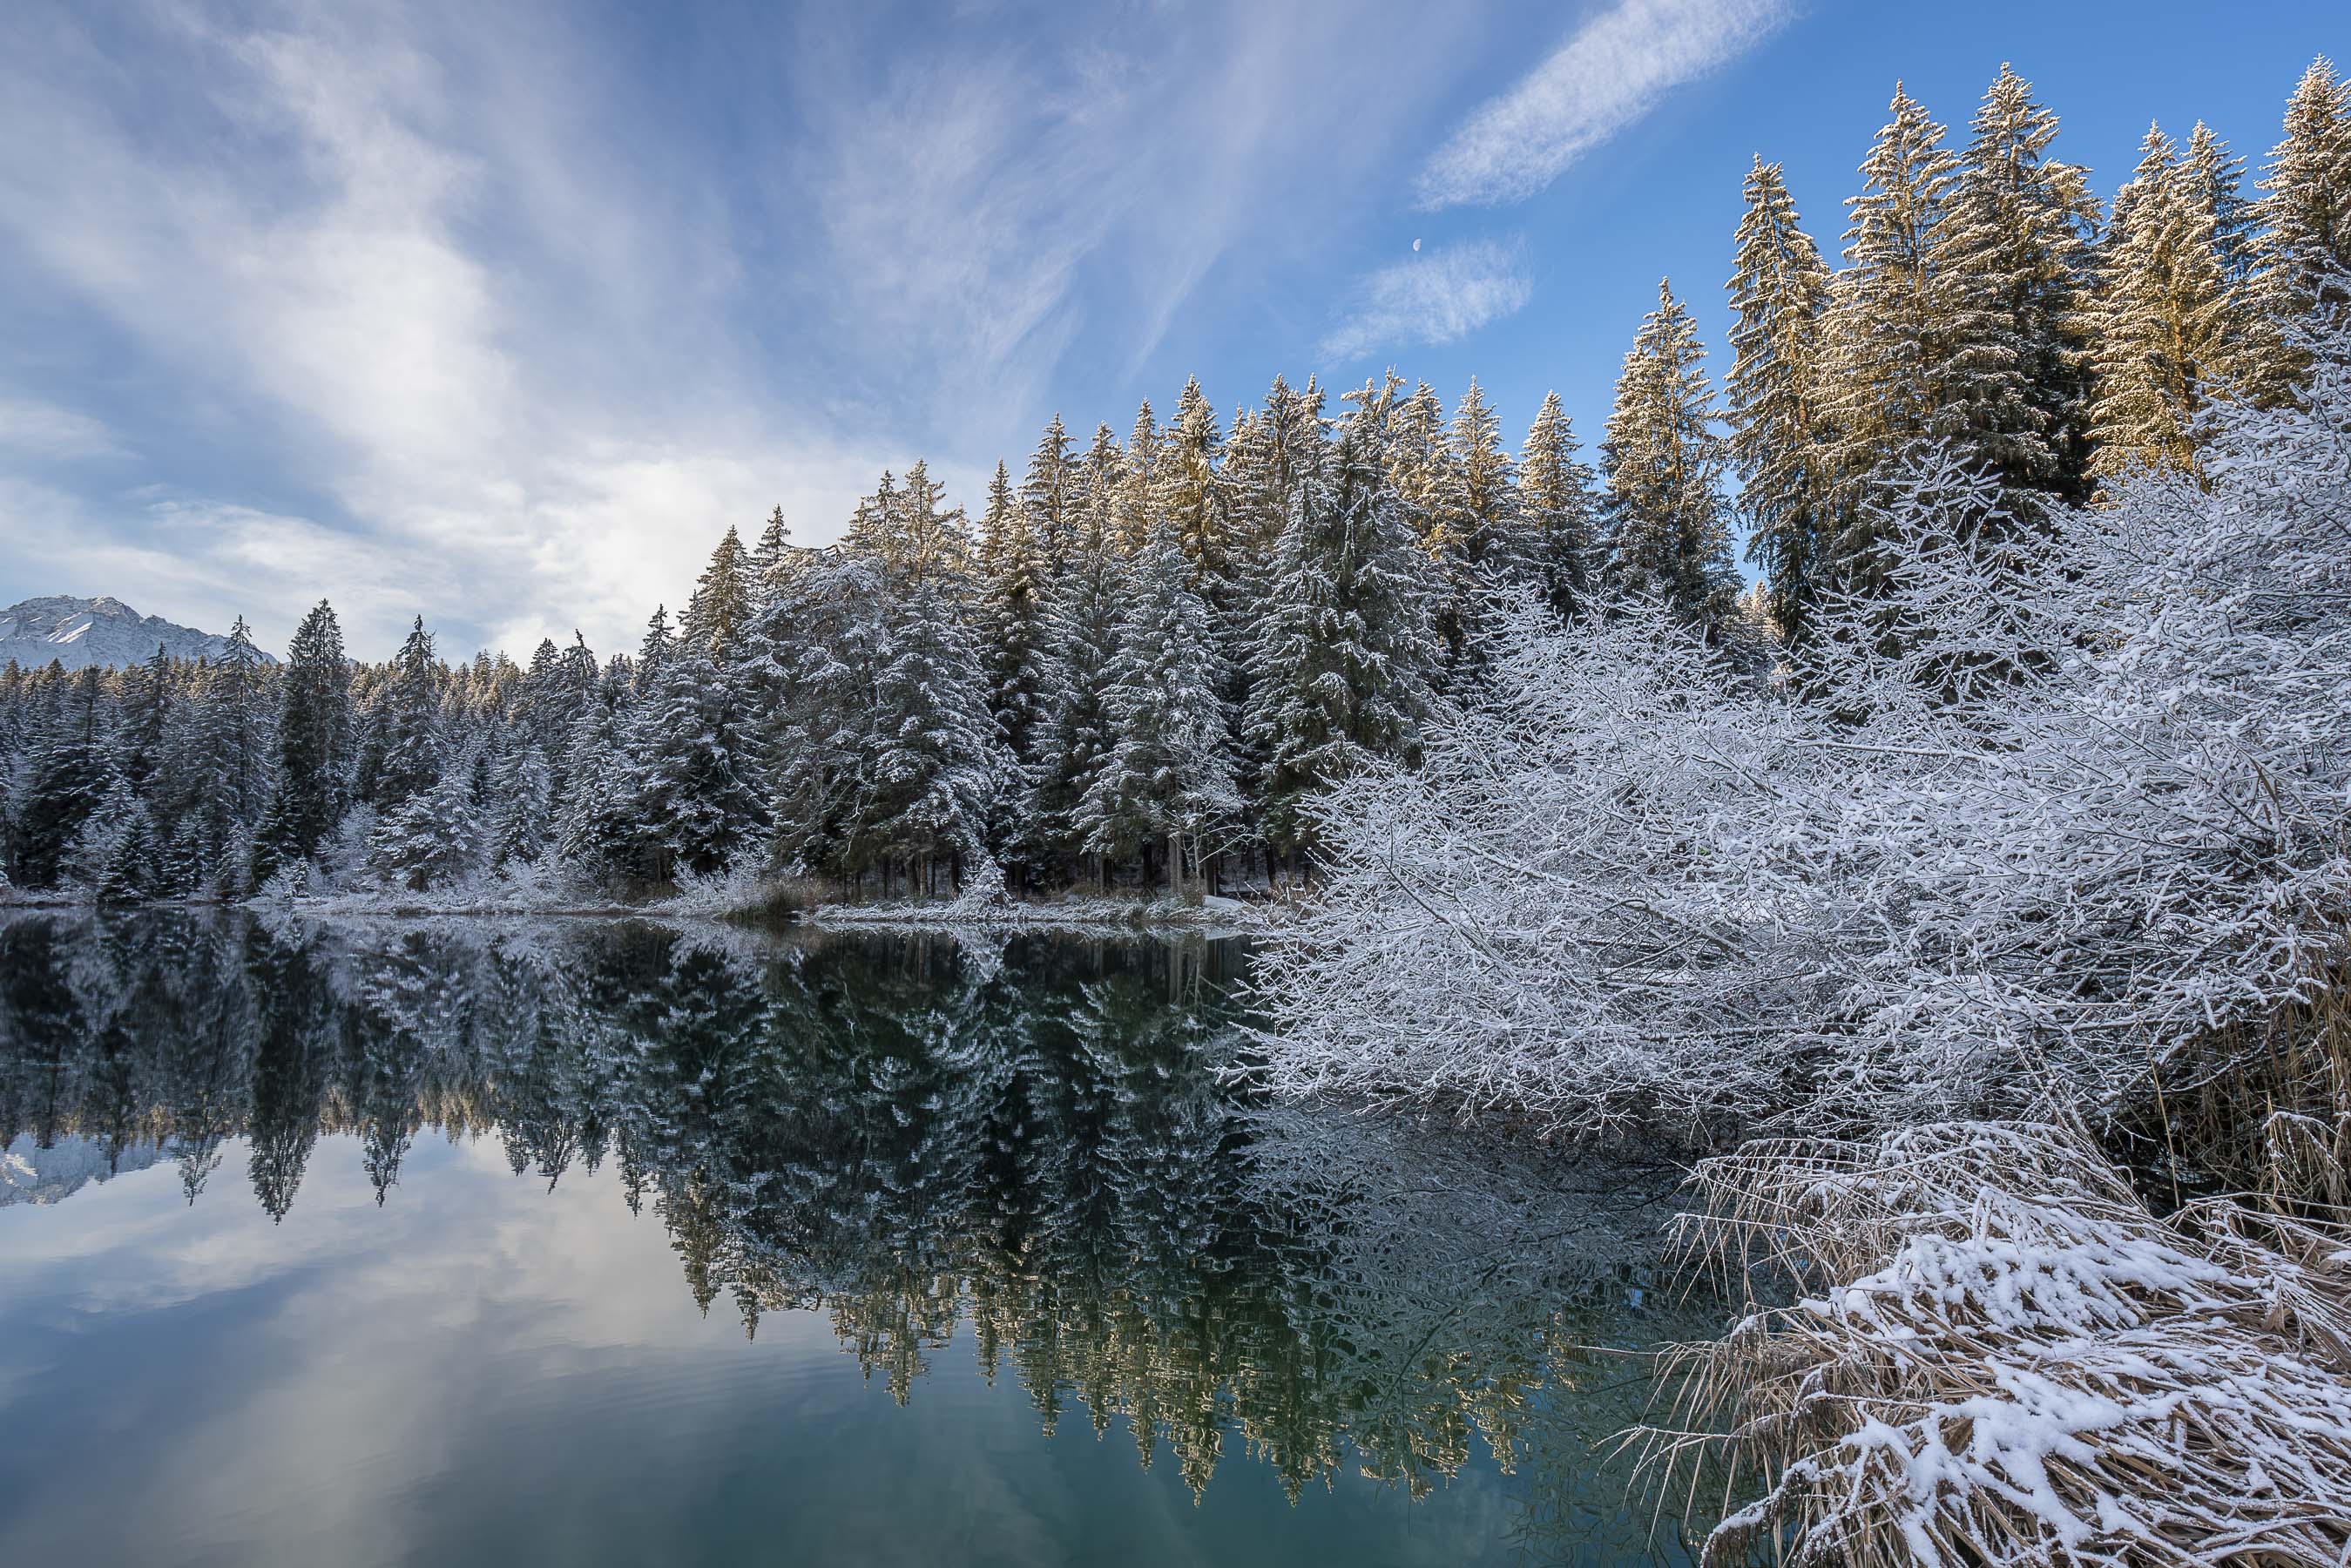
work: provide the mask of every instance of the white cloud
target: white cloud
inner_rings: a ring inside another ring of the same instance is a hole
[[[1322,340],[1322,353],[1346,361],[1414,344],[1443,344],[1517,311],[1527,303],[1532,292],[1526,246],[1519,242],[1470,241],[1432,248],[1369,276],[1357,287],[1355,305],[1345,319]]]
[[[1535,193],[1583,155],[1647,112],[1663,93],[1725,64],[1780,29],[1794,14],[1792,0],[1624,0],[1591,20],[1510,91],[1486,103],[1445,142],[1418,176],[1417,195],[1425,207],[1517,201]]]
[[[105,423],[75,410],[42,400],[0,394],[0,450],[38,460],[74,461],[129,455]]]
[[[143,610],[208,626],[239,612],[279,641],[318,596],[333,598],[355,653],[381,657],[420,608],[458,653],[584,630],[599,651],[631,644],[655,601],[680,599],[723,527],[752,527],[779,501],[802,540],[830,539],[878,473],[926,455],[964,502],[999,453],[1017,461],[1056,405],[1079,431],[1132,412],[1123,386],[1207,286],[1246,289],[1309,266],[1355,198],[1390,178],[1395,147],[1484,20],[1392,0],[1257,13],[1241,0],[1120,11],[1086,28],[920,38],[849,8],[815,7],[766,26],[665,29],[661,70],[561,6],[423,0],[392,9],[261,0],[89,9],[0,5],[0,292],[24,290],[70,339],[43,346],[43,413],[15,414],[0,483],[38,501],[0,530],[0,575],[31,591],[117,591]],[[67,417],[76,374],[104,388],[109,428]],[[121,465],[59,479],[38,465],[105,447]],[[1453,303],[1492,315],[1490,293]],[[1448,330],[1426,304],[1419,333]]]

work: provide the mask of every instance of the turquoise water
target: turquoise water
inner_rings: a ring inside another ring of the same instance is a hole
[[[150,915],[103,924],[18,917],[0,929],[0,1561],[85,1563],[1474,1563],[1674,1560],[1604,1440],[1639,1416],[1649,1391],[1635,1348],[1707,1331],[1719,1313],[1659,1305],[1652,1273],[1671,1173],[1573,1165],[1437,1132],[1259,1105],[1235,1080],[1235,948],[679,933],[643,924],[263,929],[241,919]]]

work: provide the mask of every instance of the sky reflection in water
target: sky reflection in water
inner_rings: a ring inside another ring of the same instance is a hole
[[[101,925],[20,919],[0,926],[0,1109],[16,1200],[0,1213],[0,1556],[19,1563],[926,1562],[1122,1563],[1617,1562],[1645,1548],[1623,1471],[1589,1450],[1638,1412],[1643,1390],[1625,1363],[1572,1350],[1701,1333],[1694,1319],[1635,1305],[1658,1213],[1657,1181],[1251,1106],[1220,1081],[1236,953],[1023,942],[1004,954],[935,942],[687,937],[649,926],[266,933],[244,923],[150,919]]]

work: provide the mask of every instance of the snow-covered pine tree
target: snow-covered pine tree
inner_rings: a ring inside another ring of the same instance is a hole
[[[275,767],[274,708],[267,687],[268,671],[241,615],[236,619],[219,660],[206,666],[192,700],[179,707],[170,741],[166,789],[175,829],[193,824],[198,883],[179,890],[240,896],[249,884],[252,839],[273,789]]]
[[[1823,320],[1829,298],[1829,273],[1812,238],[1804,232],[1779,163],[1765,164],[1758,154],[1744,185],[1745,210],[1736,235],[1737,260],[1729,288],[1735,319],[1728,335],[1735,361],[1726,382],[1726,418],[1730,430],[1730,458],[1740,473],[1739,505],[1750,526],[1747,558],[1762,572],[1771,618],[1792,643],[1803,640],[1823,589],[1823,560],[1835,525],[1825,425],[1821,414]]]
[[[397,654],[371,709],[375,757],[369,800],[383,811],[434,786],[441,779],[444,750],[440,695],[444,672],[435,653],[434,639],[418,615]]]
[[[1224,441],[1217,416],[1195,378],[1188,380],[1178,399],[1176,416],[1166,429],[1155,466],[1152,501],[1155,523],[1164,521],[1172,528],[1190,566],[1192,588],[1206,597],[1220,614],[1229,612],[1241,563],[1237,551],[1230,486],[1220,466]]]
[[[878,559],[851,548],[816,550],[780,598],[769,622],[781,629],[769,639],[778,696],[771,725],[769,799],[778,861],[787,871],[857,879],[878,860],[870,832],[875,792],[871,768],[881,718],[874,697],[891,635],[883,573]]]
[[[960,512],[943,507],[940,488],[918,462],[901,488],[889,476],[862,502],[842,544],[809,567],[779,612],[793,632],[779,648],[779,700],[772,779],[778,859],[796,870],[854,879],[872,870],[907,873],[914,886],[982,852],[989,811],[1008,770],[991,715],[980,649],[963,615],[972,591],[968,546]]]
[[[172,712],[181,695],[179,671],[160,643],[154,655],[140,665],[124,671],[119,704],[121,769],[133,787],[144,791],[162,765]]]
[[[1431,558],[1442,558],[1447,528],[1444,511],[1448,497],[1457,488],[1448,471],[1455,456],[1447,441],[1441,401],[1428,382],[1418,382],[1411,395],[1398,399],[1399,383],[1393,374],[1375,392],[1370,386],[1349,397],[1376,413],[1385,465],[1407,521]]]
[[[875,787],[873,832],[880,852],[906,871],[914,885],[927,893],[937,870],[971,866],[985,853],[992,809],[1011,775],[999,730],[989,710],[988,687],[981,650],[963,615],[972,595],[969,541],[961,510],[944,506],[943,491],[920,460],[909,469],[892,529],[916,570],[890,586],[886,648],[872,698],[880,719],[870,774]]]
[[[615,654],[600,674],[576,715],[565,741],[565,786],[555,813],[555,842],[562,859],[593,874],[605,874],[627,866],[637,828],[633,814],[636,790],[623,743],[629,727],[632,671],[628,660]]]
[[[1006,466],[999,461],[991,480],[977,547],[976,624],[985,653],[989,706],[1016,768],[1024,770],[1037,762],[1036,732],[1041,713],[1047,608],[1052,573],[1029,507],[1015,497]],[[1040,450],[1039,461],[1050,463],[1049,455]],[[1066,507],[1066,494],[1054,497]]]
[[[415,792],[382,812],[368,843],[368,869],[383,885],[420,892],[463,887],[481,871],[485,838],[481,820],[481,804],[473,787],[479,759],[471,748],[452,758],[441,777],[430,788]]]
[[[2077,502],[2088,494],[2088,296],[2090,249],[2100,214],[2084,170],[2048,155],[2058,131],[2057,117],[2032,99],[2031,87],[2004,64],[1971,122],[1972,140],[1961,156],[1947,208],[1932,236],[1933,267],[1939,275],[1946,340],[1932,424],[1935,432],[1999,475],[2009,509],[2028,522],[2042,514],[2047,496]]]
[[[1118,548],[1123,554],[1138,555],[1147,541],[1151,528],[1164,436],[1147,398],[1140,405],[1124,454],[1125,463],[1115,509]]]
[[[1109,671],[1105,704],[1115,741],[1088,787],[1077,815],[1091,852],[1123,860],[1165,843],[1167,885],[1180,894],[1186,884],[1186,859],[1205,866],[1209,834],[1242,809],[1235,780],[1230,722],[1223,694],[1228,683],[1210,604],[1192,585],[1192,564],[1174,524],[1162,518],[1145,542]]]
[[[287,664],[279,681],[278,757],[276,791],[256,837],[254,879],[256,885],[283,866],[312,858],[330,838],[350,799],[353,736],[349,670],[337,617],[323,599],[305,618],[288,645]]]
[[[1501,438],[1499,423],[1474,377],[1442,439],[1443,458],[1435,471],[1434,517],[1422,542],[1434,554],[1444,589],[1434,615],[1447,651],[1447,682],[1454,685],[1474,675],[1489,597],[1522,589],[1537,579],[1533,541],[1521,510],[1515,465]]]
[[[762,612],[773,605],[805,553],[790,543],[789,531],[780,504],[774,507],[765,522],[758,541],[750,551],[747,564],[756,604]]]
[[[1827,557],[1832,585],[1867,595],[1883,590],[1884,571],[1861,500],[1876,479],[1931,431],[1938,409],[1943,408],[1950,353],[1949,307],[1937,263],[1938,235],[1957,179],[1957,160],[1944,144],[1944,129],[1897,83],[1888,120],[1860,167],[1865,193],[1850,200],[1844,254],[1848,267],[1834,278],[1825,322],[1822,408],[1832,434],[1829,461],[1838,485],[1839,534]]]
[[[1261,792],[1263,831],[1272,851],[1294,857],[1315,841],[1311,820],[1301,808],[1303,798],[1373,759],[1409,758],[1441,664],[1443,644],[1431,619],[1431,573],[1385,471],[1373,414],[1359,410],[1344,425],[1323,466],[1301,473],[1267,573],[1266,598],[1249,654],[1250,703],[1242,726],[1245,737],[1266,764]]]
[[[2255,220],[2252,204],[2242,193],[2244,162],[2200,120],[2191,130],[2181,176],[2196,204],[2213,214],[2213,246],[2228,286],[2240,294],[2240,309],[2251,310],[2252,303],[2248,289],[2255,261]]]
[[[2150,125],[2132,179],[2117,192],[2102,265],[2095,355],[2096,380],[2091,414],[2095,472],[2110,483],[2139,468],[2171,468],[2202,478],[2197,425],[2206,408],[2244,380],[2249,326],[2241,291],[2230,281],[2218,201],[2229,194],[2208,168],[2182,164],[2170,140]]]
[[[737,655],[757,613],[759,588],[750,554],[744,547],[735,528],[729,527],[700,577],[679,624],[679,639],[724,664]]]
[[[2283,138],[2271,152],[2253,214],[2261,228],[2252,287],[2263,328],[2254,369],[2257,395],[2273,407],[2294,399],[2311,365],[2307,350],[2296,340],[2296,330],[2320,306],[2345,302],[2340,278],[2351,269],[2351,83],[2337,76],[2330,60],[2321,56],[2306,69],[2287,103]]]
[[[145,806],[126,779],[114,771],[96,806],[87,814],[59,862],[57,881],[83,898],[99,903],[135,903],[152,894],[155,871],[152,820],[147,821],[148,853],[144,862],[127,861],[120,852],[125,840],[133,834],[133,816],[144,818]]]
[[[677,637],[670,623],[664,605],[659,605],[649,619],[646,632],[641,642],[639,652],[632,668],[632,689],[642,691],[651,685],[676,649]]]
[[[1719,486],[1728,460],[1727,444],[1717,431],[1712,392],[1701,366],[1705,352],[1689,313],[1661,280],[1658,308],[1646,317],[1625,361],[1603,445],[1602,469],[1607,488],[1608,580],[1617,591],[1657,601],[1714,638],[1733,613],[1739,581],[1731,556],[1726,502]]]
[[[1088,786],[1115,738],[1105,704],[1108,674],[1128,593],[1127,557],[1119,548],[1118,507],[1126,475],[1126,459],[1108,423],[1102,423],[1080,465],[1070,560],[1048,609],[1040,727],[1026,810],[1043,853],[1065,860],[1088,852],[1078,813]],[[1100,857],[1095,858],[1096,881],[1102,880]]]
[[[1520,502],[1534,558],[1536,576],[1545,601],[1562,617],[1576,614],[1587,605],[1597,570],[1601,502],[1593,468],[1580,458],[1580,444],[1556,392],[1547,393],[1522,446],[1518,465]]]
[[[1082,501],[1081,479],[1071,441],[1057,412],[1040,436],[1019,487],[1019,498],[1036,552],[1043,560],[1048,581],[1056,581],[1070,568]]]
[[[687,872],[705,875],[726,868],[740,855],[765,849],[765,758],[749,711],[738,695],[739,668],[730,657],[724,663],[700,637],[687,637],[666,656],[639,692],[623,741],[641,873],[662,881]],[[742,629],[712,631],[716,647],[728,649]]]
[[[487,803],[487,857],[492,869],[539,859],[555,839],[552,771],[538,741],[528,735],[509,736],[507,747],[494,768],[491,796]]]

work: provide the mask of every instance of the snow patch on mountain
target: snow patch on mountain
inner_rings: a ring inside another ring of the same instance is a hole
[[[117,599],[47,596],[29,599],[0,612],[0,665],[11,660],[25,667],[46,666],[54,660],[70,670],[92,665],[116,667],[146,662],[160,645],[170,657],[185,659],[219,658],[228,643],[226,636],[200,631],[151,615],[143,616]]]

